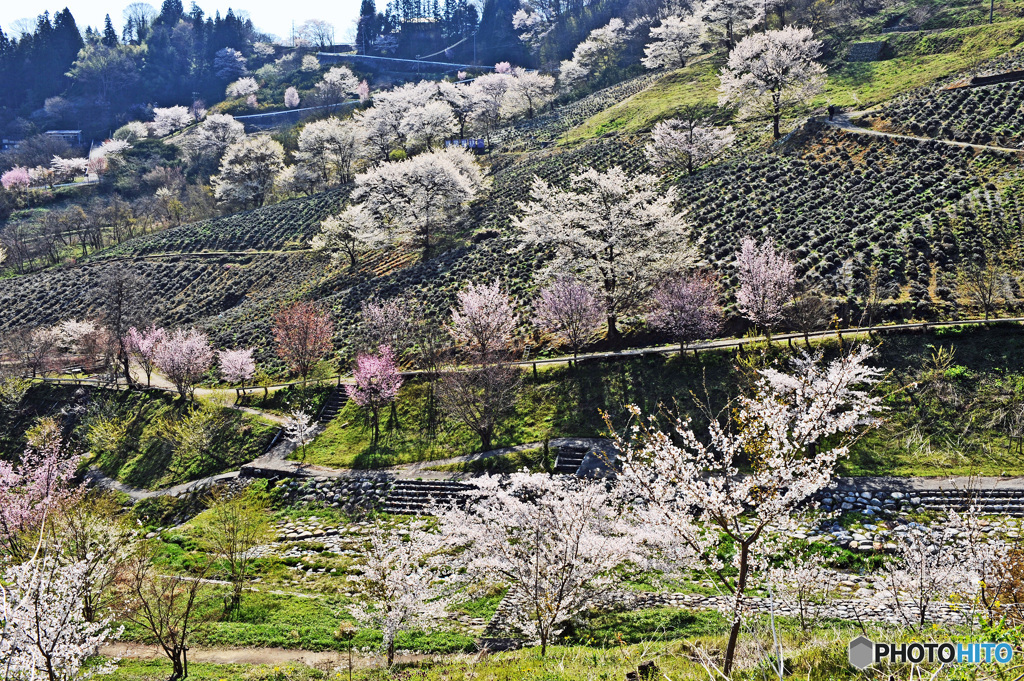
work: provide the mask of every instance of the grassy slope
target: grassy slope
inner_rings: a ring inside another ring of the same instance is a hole
[[[1024,348],[1018,327],[956,333],[886,336],[879,340],[879,364],[889,372],[883,387],[888,409],[883,425],[860,441],[840,469],[845,475],[875,475],[1024,474],[1024,463],[1010,448],[1008,432],[1010,414],[1024,401],[1024,375],[1015,359]],[[716,408],[741,389],[745,379],[731,353],[705,353],[698,357],[652,357],[581,365],[577,374],[566,368],[551,368],[534,378],[527,372],[523,395],[512,418],[498,434],[493,446],[502,447],[561,436],[601,436],[606,430],[600,413],[607,410],[617,428],[625,424],[624,404],[637,404],[644,413],[657,413],[661,407],[680,408],[701,422],[693,399],[710,392],[709,402]],[[368,432],[356,407],[350,404],[307,449],[305,462],[337,467],[375,467],[461,455],[479,450],[479,441],[461,426],[442,424],[433,442],[425,436],[425,385],[414,381],[403,388],[398,405],[398,426],[386,438],[380,450],[372,452]],[[951,365],[936,368],[931,358],[938,346],[954,350]],[[774,359],[784,359],[779,347]]]
[[[896,45],[897,56],[880,62],[852,63],[837,60],[828,65],[829,78],[826,92],[812,104],[817,107],[832,103],[847,107],[866,108],[883,102],[895,96],[960,72],[1004,53],[1024,41],[1024,19],[1015,19],[995,24],[948,29],[939,33],[886,37]],[[702,61],[667,75],[649,88],[599,113],[561,137],[561,143],[575,143],[612,131],[635,133],[647,130],[657,122],[671,117],[687,104],[714,104],[717,99],[717,71],[722,66],[719,59]]]

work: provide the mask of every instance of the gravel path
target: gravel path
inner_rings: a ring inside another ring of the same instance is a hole
[[[983,151],[995,151],[1022,154],[1024,150],[1017,148],[1011,148],[989,145],[975,144],[935,138],[921,137],[897,133],[892,133],[861,127],[855,124],[852,119],[862,117],[870,112],[851,112],[843,114],[837,114],[833,120],[823,120],[827,125],[858,134],[860,134],[919,142],[933,141],[952,146]]]

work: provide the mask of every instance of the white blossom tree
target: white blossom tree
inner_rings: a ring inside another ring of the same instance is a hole
[[[255,78],[251,77],[243,77],[238,80],[233,82],[226,87],[226,95],[229,97],[245,97],[256,94],[259,90],[259,85]]]
[[[459,126],[450,105],[444,101],[432,100],[421,106],[412,108],[403,116],[400,127],[401,134],[414,146],[424,148],[428,151],[432,151],[437,143],[452,135]]]
[[[181,106],[174,106],[165,108],[154,108],[154,120],[152,124],[153,134],[158,137],[162,137],[185,127],[193,123],[195,119],[187,107]]]
[[[295,155],[297,161],[308,173],[314,177],[318,188],[322,188],[350,181],[352,177],[352,168],[363,146],[363,137],[359,128],[351,123],[333,117],[311,122],[304,126],[298,136],[298,150]]]
[[[651,132],[651,142],[644,147],[648,159],[655,167],[685,168],[690,175],[695,169],[715,159],[734,143],[735,137],[732,127],[715,128],[709,119],[692,117],[683,119],[670,119],[657,123]]]
[[[255,372],[255,363],[253,357],[254,348],[243,348],[231,350],[218,350],[218,359],[219,369],[222,379],[229,383],[244,383],[252,378]]]
[[[537,112],[551,102],[554,97],[555,89],[555,80],[553,76],[525,69],[521,67],[515,67],[512,71],[512,77],[504,103],[505,110],[514,116],[524,112],[527,118],[533,118]]]
[[[678,418],[669,434],[656,428],[654,416],[644,423],[636,406],[630,409],[637,421],[630,429],[631,438],[615,436],[622,466],[619,480],[624,498],[632,501],[641,522],[665,528],[674,539],[670,547],[685,563],[702,566],[733,599],[732,627],[722,669],[727,676],[732,670],[742,619],[745,595],[764,551],[763,538],[770,523],[790,518],[800,504],[830,483],[837,461],[848,453],[849,435],[866,423],[879,408],[879,399],[868,392],[882,372],[867,365],[873,350],[865,346],[829,362],[804,354],[794,359],[791,374],[773,369],[761,370],[751,393],[723,411],[725,422],[711,418],[706,436],[696,434],[689,418]],[[728,574],[719,554],[724,542],[732,543],[734,575]],[[740,475],[740,464],[747,461],[751,472]]]
[[[811,29],[790,26],[778,31],[770,31],[747,36],[730,52],[727,64],[720,74],[719,106],[737,105],[742,117],[772,120],[774,138],[781,137],[780,122],[783,115],[805,104],[824,91],[826,76],[825,68],[815,60],[821,55],[822,42],[814,39]]]
[[[338,104],[357,91],[359,80],[347,66],[334,66],[325,73],[321,80],[316,85],[318,97],[323,104]]]
[[[305,457],[305,448],[308,443],[312,441],[316,431],[316,426],[311,415],[301,410],[297,410],[292,412],[286,420],[283,427],[286,435],[286,439],[301,449],[301,453],[303,460]]]
[[[236,143],[245,138],[245,132],[244,125],[229,114],[210,114],[199,124],[195,133],[189,140],[189,144],[194,151],[201,154],[208,154],[218,158],[231,145]]]
[[[446,548],[443,535],[432,530],[426,521],[414,520],[399,528],[386,527],[381,523],[374,524],[365,535],[365,545],[360,554],[361,575],[357,585],[363,602],[349,607],[349,612],[360,622],[381,629],[388,667],[394,663],[396,634],[406,629],[434,624],[445,618],[455,590],[462,580],[451,567],[450,556],[441,552]]]
[[[347,257],[350,268],[355,268],[358,258],[363,251],[381,246],[386,242],[385,234],[380,230],[374,217],[361,205],[350,205],[338,215],[330,216],[321,222],[321,231],[311,239],[311,246],[314,250],[329,252],[335,264]]]
[[[300,102],[300,97],[296,88],[292,86],[286,89],[284,95],[284,103],[287,108],[292,109],[298,107]]]
[[[722,39],[728,49],[732,49],[736,44],[738,37],[752,29],[757,22],[762,18],[765,8],[764,0],[716,0],[708,4],[704,18],[713,36]]]
[[[614,581],[613,569],[632,556],[634,544],[630,527],[625,526],[603,485],[575,479],[522,472],[507,477],[487,476],[471,481],[476,488],[466,493],[470,500],[465,508],[442,509],[437,512],[448,544],[467,547],[461,557],[471,575],[508,584],[509,590],[505,601],[510,624],[539,639],[542,655],[567,620],[588,608],[598,590]]]
[[[697,258],[690,242],[690,229],[683,216],[674,209],[678,194],[673,187],[662,192],[657,177],[645,174],[630,177],[617,165],[603,173],[592,169],[572,177],[568,189],[560,189],[539,178],[534,179],[529,202],[517,204],[523,217],[513,218],[513,225],[520,230],[522,243],[554,248],[555,257],[544,273],[552,275],[574,275],[602,293],[607,314],[608,334],[613,339],[619,337],[617,323],[620,315],[632,312],[645,300],[652,286],[665,272],[686,270]]]
[[[787,257],[776,250],[774,240],[768,238],[759,247],[751,237],[745,237],[741,242],[741,248],[737,255],[736,262],[740,285],[736,293],[737,303],[742,314],[755,324],[764,329],[770,341],[772,331],[785,317],[787,306],[793,298],[795,287],[794,265]]]
[[[487,136],[498,126],[507,108],[506,103],[507,97],[512,85],[513,77],[509,74],[493,72],[477,77],[470,86],[473,100],[473,120],[484,131]]]
[[[352,196],[373,220],[381,240],[390,243],[409,243],[421,249],[425,260],[439,237],[454,228],[466,204],[474,198],[483,186],[484,180],[480,167],[466,150],[451,148],[441,151],[424,153],[404,161],[384,164],[356,177],[356,188]]]
[[[609,64],[614,58],[626,40],[627,34],[624,22],[618,18],[612,18],[606,26],[591,31],[587,38],[575,48],[571,59],[562,61],[559,70],[559,80],[562,88],[567,90],[575,88],[599,69]]]
[[[650,32],[650,41],[645,47],[645,56],[642,60],[643,65],[649,69],[665,68],[674,69],[685,67],[688,59],[700,53],[704,24],[704,17],[696,12],[685,16],[674,15],[662,19],[659,26],[652,28]]]
[[[211,179],[216,199],[227,204],[242,207],[262,207],[272,194],[276,180],[284,168],[284,150],[281,144],[267,135],[257,135],[245,138],[228,146],[221,160],[219,174]]]
[[[87,620],[83,607],[84,595],[89,587],[89,566],[84,561],[62,566],[53,555],[39,552],[29,560],[8,568],[0,581],[0,659],[6,679],[47,679],[51,681],[72,681],[112,672],[115,665],[111,662],[95,667],[84,667],[85,661],[96,653],[97,648],[108,640],[120,636],[120,630],[113,631],[108,620],[93,623]]]

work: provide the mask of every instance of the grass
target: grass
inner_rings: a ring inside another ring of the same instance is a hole
[[[533,472],[538,472],[549,470],[553,465],[553,460],[545,460],[543,448],[535,448],[498,456],[476,459],[469,461],[428,467],[427,470],[445,472],[468,473],[472,474],[481,473],[499,474],[510,473],[526,468]]]
[[[653,661],[660,672],[657,678],[692,681],[708,679],[708,672],[699,663],[699,653],[717,660],[727,637],[724,618],[714,613],[690,613],[666,608],[629,613],[605,615],[589,620],[601,638],[591,637],[586,644],[553,645],[543,657],[538,647],[482,656],[456,655],[398,664],[390,670],[379,668],[357,668],[352,677],[359,680],[446,681],[504,681],[518,680],[557,681],[620,681],[644,662]],[[862,633],[871,639],[899,642],[915,640],[957,640],[966,633],[943,628],[920,635],[881,626],[867,625],[863,631],[852,623],[818,620],[808,632],[802,632],[793,618],[776,618],[776,627],[785,660],[786,678],[842,681],[865,677],[847,663],[847,643]],[[190,678],[201,679],[305,680],[348,678],[346,664],[339,660],[338,665],[318,665],[319,670],[293,663],[276,667],[269,665],[190,665]],[[772,631],[767,618],[753,618],[747,623],[737,659],[736,681],[773,678],[770,667],[774,648]],[[131,681],[161,678],[169,674],[169,664],[163,661],[146,662],[123,660],[110,681]],[[905,678],[911,671],[910,666],[880,664],[871,670],[881,678]],[[989,669],[975,669],[980,675],[996,672]],[[915,670],[932,671],[931,665]]]

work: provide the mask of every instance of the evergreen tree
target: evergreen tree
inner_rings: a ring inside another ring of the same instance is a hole
[[[520,0],[485,0],[476,39],[478,63],[491,64],[503,61],[508,61],[514,64],[525,64],[527,56],[525,48],[513,26],[512,18],[520,8]]]
[[[112,24],[111,16],[108,13],[105,17],[105,22],[102,39],[101,40],[102,44],[108,47],[113,47],[118,45],[120,41],[116,32]]]
[[[357,26],[356,41],[356,50],[363,54],[368,53],[378,34],[378,26],[376,9],[374,0],[362,0],[360,8],[360,14]]]

